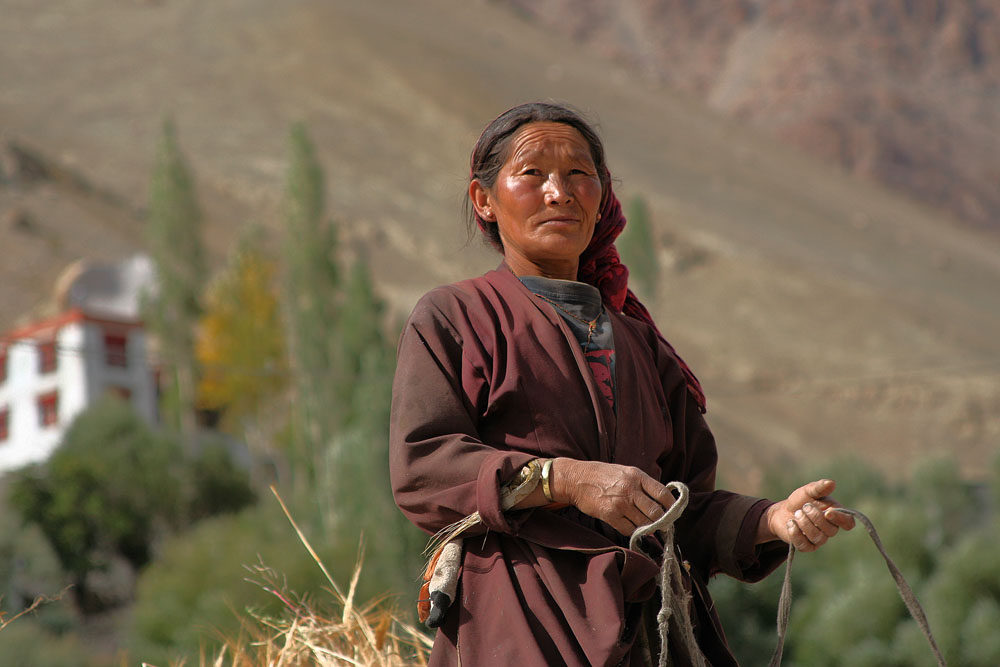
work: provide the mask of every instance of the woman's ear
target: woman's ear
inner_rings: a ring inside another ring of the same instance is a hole
[[[470,200],[478,216],[487,221],[496,221],[495,215],[492,210],[492,204],[489,190],[484,187],[477,179],[470,182],[469,189],[469,194]]]

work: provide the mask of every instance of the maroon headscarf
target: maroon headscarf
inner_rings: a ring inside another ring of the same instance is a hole
[[[590,243],[581,255],[578,273],[578,280],[596,286],[601,293],[605,305],[618,312],[649,324],[677,361],[686,379],[687,387],[702,413],[706,413],[706,397],[696,376],[660,332],[645,306],[628,287],[628,269],[621,261],[614,242],[623,230],[626,222],[620,203],[613,191],[609,177],[600,209],[600,216]]]
[[[702,413],[706,413],[706,398],[703,390],[695,375],[660,332],[645,306],[628,287],[628,268],[622,263],[614,242],[623,230],[626,222],[620,203],[612,189],[610,177],[608,178],[600,209],[600,217],[595,227],[594,234],[588,246],[581,255],[578,273],[579,280],[597,287],[606,306],[618,312],[649,324],[677,361],[685,377],[688,389]],[[474,211],[475,219],[481,231],[486,232],[485,221]]]

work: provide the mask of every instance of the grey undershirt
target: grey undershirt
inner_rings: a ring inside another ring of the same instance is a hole
[[[599,290],[590,284],[574,281],[547,278],[539,276],[520,276],[520,280],[531,292],[556,302],[563,310],[548,304],[566,321],[582,349],[593,372],[595,364],[602,363],[599,359],[605,359],[608,369],[611,394],[610,401],[614,403],[614,386],[613,382],[615,367],[614,345],[612,328],[609,316],[604,308]],[[595,330],[588,343],[589,326],[585,323],[594,321],[596,317]],[[595,371],[595,380],[602,381]]]

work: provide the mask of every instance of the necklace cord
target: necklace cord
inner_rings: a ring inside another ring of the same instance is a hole
[[[558,301],[541,294],[533,292],[535,296],[548,303],[572,318],[588,327],[588,334],[586,343],[584,347],[584,353],[589,352],[591,341],[597,327],[597,322],[604,313],[604,307],[602,302],[599,312],[593,320],[588,321],[578,316],[562,306]]]

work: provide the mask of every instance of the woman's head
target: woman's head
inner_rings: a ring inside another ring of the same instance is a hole
[[[526,103],[510,109],[498,117],[487,126],[474,147],[471,159],[470,182],[478,182],[485,191],[493,191],[500,172],[511,156],[511,144],[525,125],[536,123],[557,123],[573,128],[586,146],[601,186],[602,194],[607,188],[609,180],[603,145],[596,132],[578,113],[566,106],[549,103]],[[503,245],[497,220],[482,216],[472,199],[467,195],[466,206],[470,227],[477,226],[494,246],[503,251]]]

